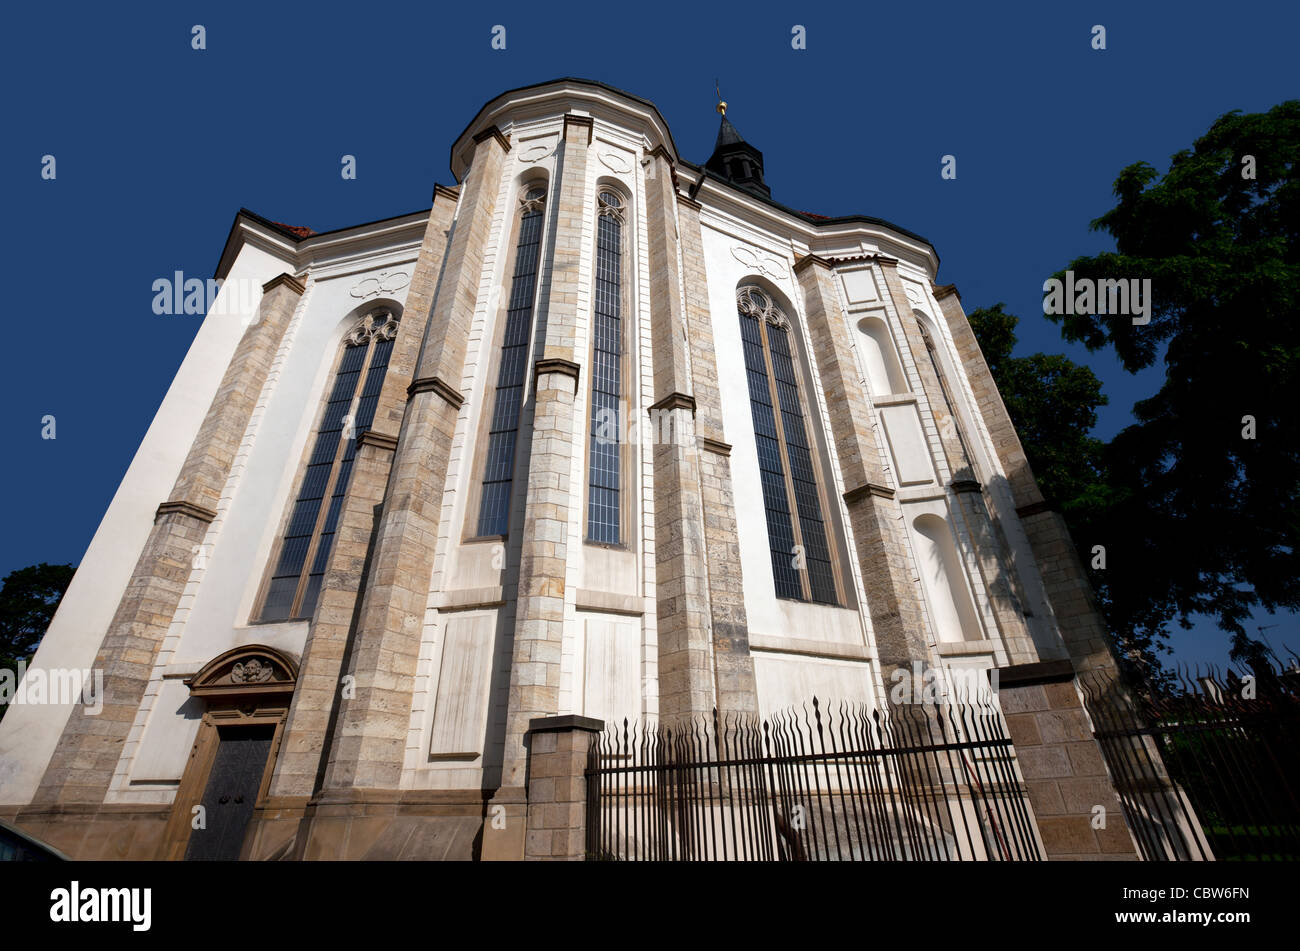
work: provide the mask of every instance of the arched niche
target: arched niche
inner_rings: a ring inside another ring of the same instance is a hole
[[[939,515],[928,513],[916,516],[913,522],[917,543],[917,565],[938,637],[941,642],[957,642],[982,639],[982,635],[952,531],[947,521]]]
[[[908,392],[909,388],[888,328],[884,320],[876,316],[865,316],[858,321],[857,328],[861,341],[867,379],[875,396]]]

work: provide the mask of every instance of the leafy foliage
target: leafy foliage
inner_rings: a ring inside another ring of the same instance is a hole
[[[11,571],[4,579],[0,592],[0,667],[16,671],[19,660],[30,661],[36,650],[74,573],[73,567],[67,564],[55,565],[42,563]],[[0,703],[0,717],[6,705]]]
[[[1130,373],[1153,365],[1163,356],[1166,374],[1159,392],[1134,406],[1135,421],[1106,446],[1101,463],[1113,490],[1103,511],[1093,508],[1070,524],[1107,544],[1108,570],[1092,574],[1120,643],[1140,649],[1157,641],[1172,620],[1188,627],[1190,614],[1210,614],[1234,637],[1235,654],[1250,650],[1243,623],[1254,609],[1300,609],[1300,414],[1300,324],[1297,305],[1300,288],[1300,101],[1287,101],[1262,114],[1225,114],[1189,149],[1175,154],[1165,175],[1142,161],[1123,169],[1115,183],[1116,206],[1091,224],[1114,237],[1117,251],[1074,260],[1069,267],[1078,278],[1152,279],[1151,323],[1135,326],[1129,316],[1058,315],[1064,336],[1096,350],[1110,347]],[[1254,417],[1255,438],[1245,438],[1247,417]]]

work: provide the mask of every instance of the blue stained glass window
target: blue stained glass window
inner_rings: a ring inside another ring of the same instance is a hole
[[[744,287],[738,293],[740,325],[775,586],[778,597],[837,604],[838,598],[812,454],[805,424],[790,342],[784,319],[774,302],[758,288]],[[796,557],[797,546],[802,546],[802,560]]]
[[[397,328],[397,319],[386,310],[364,317],[347,338],[312,446],[307,465],[269,581],[261,615],[262,621],[309,617],[313,615],[350,480],[357,438],[372,425]]]
[[[620,402],[622,383],[622,264],[623,199],[613,190],[602,190],[598,198],[595,294],[592,331],[593,337],[587,536],[590,541],[611,544],[620,543],[620,474],[622,421]]]
[[[539,185],[527,189],[519,227],[513,275],[498,366],[497,381],[487,440],[486,458],[476,531],[479,536],[505,535],[508,531],[510,497],[513,483],[516,440],[526,377],[526,362],[538,271],[543,220],[542,205],[546,190]]]

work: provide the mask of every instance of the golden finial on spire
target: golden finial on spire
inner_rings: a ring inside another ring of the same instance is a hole
[[[717,79],[715,79],[715,91],[717,95],[718,102],[715,108],[717,112],[725,118],[727,107],[727,103],[722,99]]]

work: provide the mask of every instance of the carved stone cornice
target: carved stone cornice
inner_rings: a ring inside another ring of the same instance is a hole
[[[691,411],[693,417],[696,412],[696,402],[693,396],[678,392],[673,392],[664,397],[649,408],[650,412],[661,410],[668,410],[680,408],[685,408]]]
[[[811,253],[799,259],[795,263],[793,269],[796,274],[800,273],[805,268],[816,265],[827,269],[831,269],[832,265],[830,261],[817,255]]]
[[[722,456],[730,456],[732,448],[731,444],[701,436],[700,441],[701,448]]]
[[[534,371],[535,379],[539,379],[543,374],[557,373],[571,377],[576,383],[579,379],[580,365],[575,362],[559,358],[546,358],[536,361]]]
[[[162,502],[158,507],[155,514],[155,522],[164,515],[171,514],[180,514],[210,524],[215,518],[217,513],[213,510],[187,501],[177,500]]]
[[[887,486],[869,482],[844,492],[843,497],[846,504],[852,504],[869,496],[873,496],[885,499],[895,499],[895,490]]]
[[[564,116],[563,125],[562,136],[567,142],[569,126],[572,125],[586,129],[587,133],[587,144],[590,145],[592,140],[594,129],[594,119],[590,116],[582,116],[569,113]]]
[[[957,480],[953,480],[950,484],[954,492],[959,493],[978,493],[982,491],[982,486],[979,481],[971,479],[961,479]]]
[[[661,142],[647,154],[647,160],[662,158],[669,171],[674,193],[678,192],[679,184],[675,160]],[[697,203],[688,199],[693,206],[698,210],[703,207]],[[683,197],[678,193],[679,198]]]
[[[394,453],[398,444],[397,437],[373,430],[367,430],[358,437],[357,442],[358,447],[371,446]]]
[[[458,410],[465,400],[462,393],[437,376],[415,379],[407,388],[407,395],[408,399],[419,393],[428,392],[434,392]]]
[[[1047,512],[1055,511],[1053,506],[1048,500],[1039,500],[1041,501],[1030,503],[1019,507],[1015,510],[1017,514],[1021,519]]]
[[[450,201],[453,203],[457,202],[459,198],[459,189],[436,183],[434,187],[433,200],[435,201],[440,197]]]
[[[508,153],[511,149],[511,144],[509,138],[503,134],[495,124],[475,134],[472,138],[476,144],[480,143],[490,138],[496,140],[501,146],[504,152]]]
[[[530,718],[529,723],[528,733],[585,731],[598,734],[605,729],[605,721],[575,714]]]
[[[988,672],[991,679],[996,673],[996,683],[999,688],[1008,687],[1025,687],[1074,680],[1075,672],[1072,662],[1067,659],[1054,660],[1040,661],[992,669]]]
[[[299,295],[305,293],[305,284],[300,280],[292,275],[285,272],[274,277],[264,284],[262,289],[264,294],[268,293],[276,287],[282,285]]]
[[[942,285],[932,285],[932,291],[936,299],[940,301],[951,295],[955,295],[960,302],[961,296],[955,284]]]

